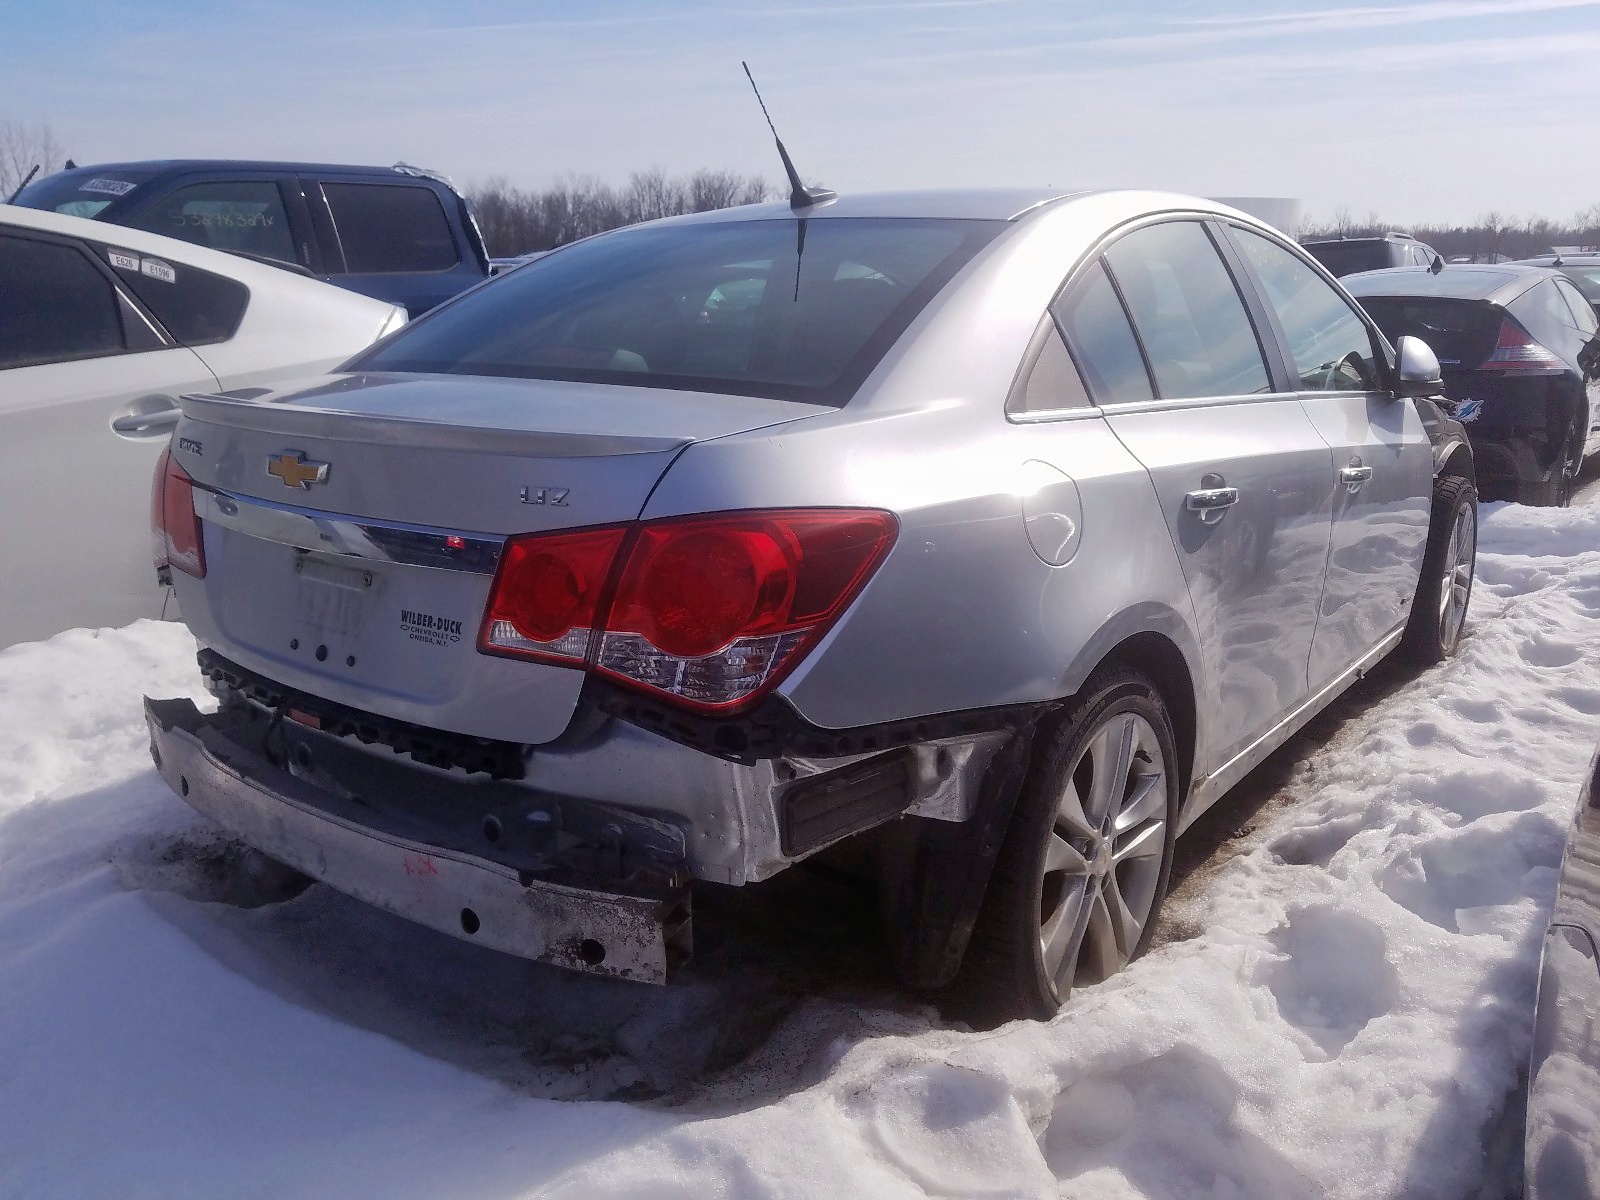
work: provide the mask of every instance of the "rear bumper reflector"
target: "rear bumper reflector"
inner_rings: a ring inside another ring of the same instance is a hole
[[[629,894],[529,878],[527,873],[482,857],[372,829],[329,810],[321,791],[223,734],[220,719],[201,714],[191,701],[144,699],[153,757],[163,778],[186,802],[261,852],[358,899],[435,930],[528,959],[572,969],[661,984],[691,951],[690,902],[687,886],[666,885]]]

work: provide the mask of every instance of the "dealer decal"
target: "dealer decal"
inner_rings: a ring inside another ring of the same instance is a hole
[[[463,621],[439,614],[401,609],[401,630],[412,640],[440,646],[446,646],[461,641]]]

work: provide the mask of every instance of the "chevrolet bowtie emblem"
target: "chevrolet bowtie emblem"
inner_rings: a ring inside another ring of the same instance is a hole
[[[327,480],[330,468],[328,463],[306,461],[304,452],[295,450],[286,450],[268,459],[266,470],[268,474],[278,479],[287,487],[309,490],[314,484],[324,484]]]

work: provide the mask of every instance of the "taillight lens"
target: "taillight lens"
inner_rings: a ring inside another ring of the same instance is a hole
[[[625,531],[621,527],[512,538],[506,544],[480,636],[480,650],[580,665],[586,660],[591,634],[597,626],[601,600]]]
[[[1539,343],[1514,319],[1505,316],[1502,321],[1495,349],[1482,365],[1486,368],[1501,369],[1540,369],[1561,368],[1566,365],[1560,357]]]
[[[154,538],[155,565],[158,569],[170,566],[198,578],[205,578],[206,570],[201,522],[194,509],[193,479],[171,456],[170,450],[164,450],[157,466],[152,489],[152,530]]]
[[[664,520],[632,526],[516,538],[509,543],[491,598],[479,647],[485,651],[580,665],[704,711],[724,711],[749,703],[771,689],[838,618],[886,555],[898,529],[891,514],[868,510],[787,510]]]

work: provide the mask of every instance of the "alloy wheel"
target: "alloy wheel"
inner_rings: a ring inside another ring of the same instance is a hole
[[[1046,848],[1040,888],[1039,946],[1043,968],[1061,999],[1074,987],[1103,981],[1131,959],[1138,949],[1160,890],[1167,844],[1168,766],[1155,731],[1145,717],[1125,711],[1108,714],[1086,740],[1065,778]]]
[[[1447,653],[1453,650],[1460,636],[1467,612],[1474,570],[1476,530],[1475,506],[1467,502],[1458,507],[1444,558],[1444,575],[1441,583],[1439,600],[1440,642]]]

